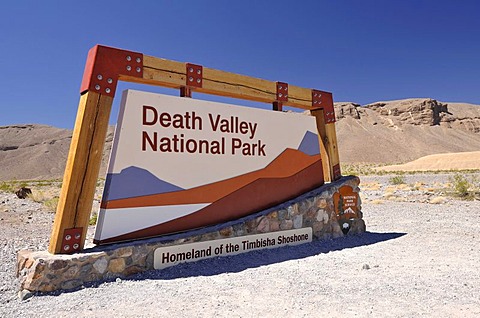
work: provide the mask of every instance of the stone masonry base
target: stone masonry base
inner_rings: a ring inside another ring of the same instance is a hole
[[[334,209],[333,195],[341,187],[347,185],[353,188],[353,191],[359,193],[359,177],[349,176],[328,184],[278,206],[234,221],[189,232],[132,242],[94,247],[72,255],[53,255],[45,251],[36,251],[22,250],[18,252],[17,273],[21,291],[40,292],[49,292],[57,290],[70,290],[78,288],[87,283],[107,281],[117,278],[123,278],[136,273],[153,270],[154,252],[157,248],[180,244],[204,241],[307,227],[312,227],[313,239],[324,240],[344,236],[337,219]],[[359,218],[352,220],[349,234],[357,234],[365,232],[365,224],[362,218],[360,199],[358,202]]]

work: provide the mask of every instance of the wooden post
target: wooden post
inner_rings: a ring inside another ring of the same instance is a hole
[[[329,166],[331,170],[331,177],[333,181],[340,179],[342,175],[341,174],[340,162],[337,142],[336,131],[335,123],[326,123],[325,126],[325,137],[321,136],[326,142],[326,147],[328,155],[329,162]]]
[[[323,166],[323,170],[325,181],[328,182],[335,181],[341,177],[339,162],[340,164],[337,144],[337,140],[336,136],[335,123],[325,123],[324,109],[317,109],[311,111],[311,115],[315,117],[316,119],[320,145],[321,154]]]
[[[113,98],[93,92],[85,92],[81,97],[65,171],[63,182],[49,246],[49,253],[66,253],[62,243],[66,229],[81,229],[81,236],[77,250],[83,249],[89,221],[103,150]],[[69,253],[73,247],[69,246]]]

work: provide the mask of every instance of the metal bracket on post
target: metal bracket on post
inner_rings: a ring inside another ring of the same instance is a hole
[[[185,86],[180,87],[180,96],[185,97],[192,98],[192,87],[202,88],[203,84],[203,66],[190,63],[186,63],[186,71]]]
[[[283,107],[283,102],[287,102],[288,100],[288,83],[280,82],[276,82],[276,99],[273,103],[273,110],[278,111],[282,111]]]
[[[80,91],[82,94],[87,91],[97,92],[103,95],[114,97],[119,75],[123,75],[128,77],[143,78],[143,54],[99,45],[96,45],[89,51],[84,73]]]
[[[62,240],[62,252],[66,254],[71,254],[80,251],[80,247],[82,242],[82,234],[83,228],[72,228],[68,229],[65,229],[64,234]]]
[[[189,87],[195,87],[202,88],[203,82],[203,67],[200,65],[198,65],[190,63],[186,63],[186,86]]]
[[[312,89],[312,107],[315,109],[321,108],[324,109],[324,115],[325,123],[327,124],[336,122],[335,114],[334,110],[333,99],[332,93],[318,90]]]

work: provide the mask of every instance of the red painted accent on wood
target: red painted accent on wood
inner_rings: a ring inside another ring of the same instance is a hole
[[[341,174],[340,164],[338,164],[333,166],[333,172],[334,180],[338,180],[342,175]]]
[[[288,100],[288,83],[281,82],[277,82],[276,85],[276,101],[281,102],[287,102]]]
[[[203,67],[200,65],[198,65],[190,63],[186,63],[186,85],[190,87],[196,87],[201,88],[203,84]]]
[[[65,229],[62,240],[62,253],[67,254],[71,254],[80,251],[80,248],[82,240],[82,234],[83,228],[71,228],[69,229]]]
[[[118,79],[120,75],[141,78],[143,77],[143,54],[99,45],[96,45],[89,51],[80,90],[81,95],[87,91],[91,91],[106,95],[113,97],[117,86]]]
[[[332,93],[318,90],[312,89],[312,107],[315,108],[323,108],[324,110],[324,115],[325,123],[333,123],[336,121],[334,109],[333,98]]]

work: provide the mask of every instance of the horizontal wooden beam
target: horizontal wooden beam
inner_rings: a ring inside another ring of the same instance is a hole
[[[271,103],[276,100],[276,82],[233,73],[203,67],[203,83],[202,87],[194,87],[193,91],[220,96],[230,97],[260,102]],[[186,70],[185,63],[144,55],[143,66],[143,79],[124,77],[120,76],[120,80],[139,82],[146,84],[168,87],[178,89],[186,85]],[[281,103],[285,106],[289,106],[309,110],[313,110],[312,103],[311,89],[303,88],[289,84],[289,90],[288,101]]]

